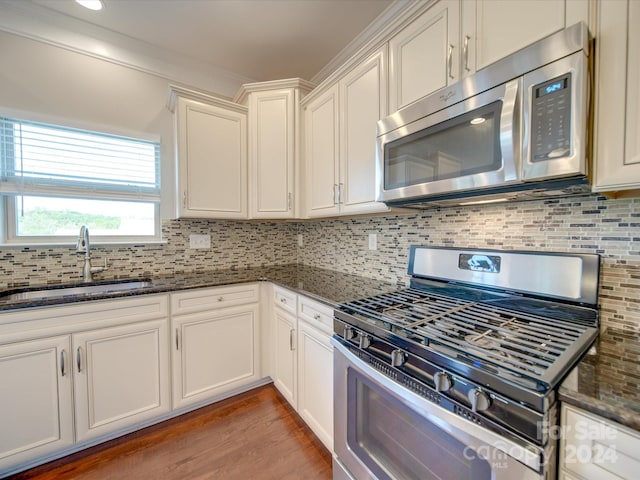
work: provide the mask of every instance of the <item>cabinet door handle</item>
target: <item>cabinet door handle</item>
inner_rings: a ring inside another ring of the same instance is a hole
[[[81,373],[82,369],[82,358],[81,347],[78,347],[77,350],[76,355],[77,369],[78,373]]]
[[[338,200],[340,204],[342,204],[344,203],[343,196],[344,187],[344,183],[340,183],[339,185],[338,194]]]
[[[187,209],[187,192],[186,189],[183,193],[183,208]]]
[[[66,350],[63,349],[60,353],[60,362],[61,376],[65,377],[66,373]]]
[[[290,212],[292,209],[292,193],[290,192],[288,193],[287,202],[287,207]]]
[[[175,333],[175,340],[176,350],[179,350],[179,330],[180,329],[176,328]]]
[[[449,44],[448,51],[448,61],[447,59],[448,67],[448,75],[450,79],[453,79],[454,77],[452,70],[453,64],[453,52],[454,46],[453,44]]]
[[[339,202],[339,188],[338,184],[334,184],[333,188],[334,204],[335,205],[337,205]]]
[[[469,46],[470,36],[465,34],[464,39],[463,46],[464,68],[466,71],[470,71],[468,64],[469,58]]]
[[[294,329],[290,329],[290,349],[292,352],[295,348],[294,347],[294,335],[295,331]]]

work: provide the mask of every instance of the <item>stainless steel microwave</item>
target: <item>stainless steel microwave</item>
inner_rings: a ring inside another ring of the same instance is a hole
[[[377,200],[392,205],[427,207],[434,205],[458,204],[525,199],[589,192],[587,152],[587,129],[589,113],[589,39],[586,25],[579,23],[544,39],[497,62],[449,87],[444,88],[407,106],[378,122],[376,182],[378,187]]]

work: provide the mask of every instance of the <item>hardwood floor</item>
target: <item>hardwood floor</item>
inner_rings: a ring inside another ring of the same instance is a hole
[[[331,455],[274,387],[270,384],[164,422],[13,476],[13,479],[63,480],[68,479],[128,479],[181,480],[202,479],[241,480],[286,479],[297,480],[332,479]]]

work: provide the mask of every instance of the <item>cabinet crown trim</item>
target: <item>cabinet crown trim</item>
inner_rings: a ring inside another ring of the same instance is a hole
[[[307,94],[315,88],[316,84],[300,78],[290,78],[288,79],[284,79],[261,82],[247,83],[242,85],[234,97],[233,101],[243,105],[247,97],[250,93],[281,89],[290,88],[298,88],[303,94]]]
[[[231,101],[214,96],[207,93],[179,86],[175,85],[169,85],[169,88],[167,102],[167,107],[173,114],[175,111],[178,97],[184,98],[195,101],[200,102],[245,114],[249,113],[247,107],[238,104]]]

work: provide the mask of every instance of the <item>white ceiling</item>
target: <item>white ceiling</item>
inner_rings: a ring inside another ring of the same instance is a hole
[[[105,6],[102,11],[94,12],[81,7],[72,0],[29,0],[40,8],[98,26],[195,61],[257,81],[299,77],[310,80],[378,16],[392,4],[394,0],[103,0]]]

